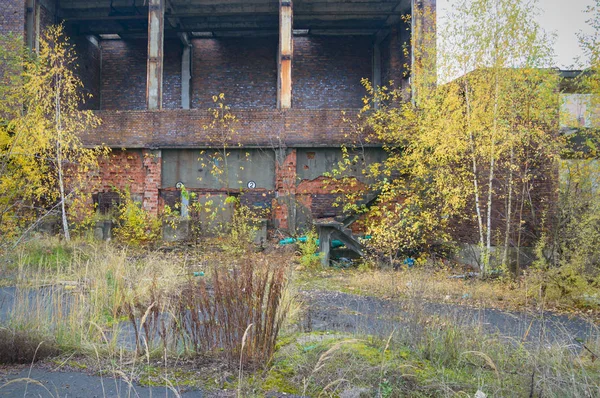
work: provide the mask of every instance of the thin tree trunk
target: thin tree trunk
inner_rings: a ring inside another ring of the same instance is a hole
[[[479,233],[481,254],[480,263],[480,269],[483,273],[484,260],[483,253],[484,242],[483,225],[479,193],[479,189],[477,173],[478,172],[475,147],[474,137],[469,125],[468,127],[471,150],[474,194],[475,200],[475,205],[478,223],[478,229]],[[470,102],[469,87],[467,77],[465,77],[465,95],[466,101],[467,123],[470,124]]]
[[[490,164],[488,186],[487,211],[486,236],[486,246],[485,253],[484,270],[483,274],[485,275],[490,264],[491,246],[491,237],[492,229],[491,224],[492,214],[493,184],[495,168],[496,154],[496,140],[498,125],[498,113],[499,91],[499,83],[498,50],[498,44],[497,40],[498,28],[496,25],[495,30],[496,36],[494,40],[494,72],[495,76],[494,105],[494,114],[492,134],[490,146]],[[497,17],[496,24],[499,18],[497,0],[495,4]]]
[[[525,198],[525,191],[527,182],[524,180],[523,185],[519,214],[519,224],[517,244],[517,260],[516,264],[515,275],[519,275],[521,267],[520,258],[520,253],[522,234],[523,211],[524,204]]]
[[[61,123],[61,110],[60,97],[61,95],[60,78],[56,78],[55,110],[55,118],[57,134],[56,146],[57,152],[57,165],[59,182],[59,186],[61,205],[62,221],[65,240],[70,241],[70,235],[66,211],[64,181],[62,159],[62,139],[61,132],[62,128]]]
[[[504,267],[508,266],[508,257],[509,243],[511,224],[512,201],[513,181],[513,173],[514,151],[512,144],[511,143],[510,152],[509,174],[508,189],[508,199],[506,211],[506,224],[505,237],[503,258],[502,263]]]

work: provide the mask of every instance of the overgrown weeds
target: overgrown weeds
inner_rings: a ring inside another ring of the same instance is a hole
[[[324,269],[317,272],[302,272],[297,279],[297,283],[304,288],[317,288],[337,290],[362,295],[370,295],[387,298],[407,298],[409,285],[421,285],[423,297],[430,301],[482,306],[492,308],[516,310],[535,310],[543,304],[546,309],[571,313],[584,313],[593,317],[600,306],[600,289],[592,284],[570,284],[568,289],[561,290],[558,283],[563,280],[565,284],[572,280],[586,279],[581,275],[568,274],[566,268],[561,271],[562,279],[552,278],[548,271],[532,268],[518,278],[500,278],[483,280],[469,274],[468,270],[447,267],[440,263],[435,263],[398,270],[365,268],[342,270]]]
[[[65,250],[68,256],[50,267],[46,260],[31,265],[26,260],[32,258],[26,251],[19,257],[15,277],[17,284],[6,296],[12,297],[4,306],[9,315],[5,322],[11,331],[20,335],[54,342],[61,351],[104,357],[119,355],[141,355],[148,358],[180,357],[191,358],[198,356],[224,360],[234,367],[241,354],[242,336],[249,324],[254,325],[248,334],[243,354],[244,366],[252,367],[268,363],[274,351],[276,341],[290,302],[287,290],[287,262],[279,258],[269,258],[259,254],[238,259],[220,253],[219,257],[199,254],[150,252],[143,255],[107,244],[81,244],[78,250]],[[52,253],[61,252],[52,247],[63,244],[52,240],[48,245],[48,255],[54,258]]]
[[[595,356],[600,343],[597,332],[590,334],[587,342],[575,342],[566,330],[561,342],[552,343],[543,337],[544,333],[527,340],[496,335],[485,331],[481,324],[466,322],[464,313],[458,312],[451,316],[429,315],[423,310],[423,297],[420,292],[420,286],[412,285],[402,309],[402,320],[389,319],[390,324],[400,325],[387,335],[373,336],[324,332],[297,334],[287,340],[275,356],[273,365],[258,385],[247,385],[248,390],[273,390],[318,397],[352,396],[395,397],[423,397],[474,396],[477,391],[482,391],[487,397],[514,397],[533,396],[554,397],[577,396],[597,396],[600,392],[600,365]]]
[[[7,328],[0,328],[0,363],[5,364],[30,364],[36,361],[42,360],[46,358],[56,356],[59,352],[54,339],[46,337],[37,336],[26,331]]]

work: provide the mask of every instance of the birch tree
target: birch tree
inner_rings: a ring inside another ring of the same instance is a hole
[[[482,276],[489,272],[493,245],[503,247],[502,259],[506,264],[515,224],[520,233],[527,212],[533,211],[541,173],[550,172],[558,150],[557,129],[557,74],[547,67],[552,63],[551,38],[535,23],[536,3],[517,0],[461,0],[451,12],[440,34],[439,55],[429,39],[417,36],[430,32],[416,32],[412,37],[415,62],[411,73],[412,101],[404,102],[405,94],[387,86],[376,88],[366,85],[369,92],[361,115],[376,141],[383,142],[390,157],[382,165],[370,165],[368,172],[378,182],[370,188],[382,191],[379,203],[374,209],[370,231],[374,235],[373,244],[386,254],[424,250],[437,243],[466,238],[457,229],[463,219],[474,223],[480,250],[479,260]],[[437,64],[440,82],[436,82],[435,68]],[[520,217],[515,217],[517,206],[521,207]]]
[[[82,81],[73,73],[76,66],[76,55],[73,47],[64,33],[62,25],[49,27],[40,39],[39,53],[18,60],[19,77],[9,89],[13,103],[4,103],[3,107],[19,110],[10,112],[1,133],[3,172],[0,176],[5,195],[13,195],[5,204],[10,207],[20,203],[21,210],[28,206],[39,217],[51,213],[57,209],[60,215],[64,238],[70,240],[69,215],[69,204],[82,193],[91,171],[97,168],[97,157],[108,152],[105,147],[85,148],[79,138],[80,133],[97,126],[100,120],[90,111],[80,110],[86,98],[82,92]],[[23,212],[12,211],[13,220]],[[14,181],[21,178],[21,186]],[[19,107],[13,108],[15,102],[19,103]],[[2,227],[6,226],[4,218]]]
[[[481,270],[484,274],[488,271],[493,243],[493,218],[501,212],[495,199],[500,193],[498,185],[502,173],[505,177],[504,236],[502,262],[507,264],[514,207],[515,172],[518,167],[523,171],[521,183],[530,178],[530,170],[526,165],[539,155],[554,157],[557,152],[556,147],[550,144],[556,143],[557,123],[556,104],[557,75],[549,68],[552,63],[551,39],[534,20],[538,12],[536,1],[506,0],[463,0],[449,15],[446,29],[443,34],[441,57],[445,78],[462,75],[456,82],[461,86],[464,94],[464,135],[470,144],[469,153],[471,168],[473,206],[475,210],[481,255],[480,260]]]

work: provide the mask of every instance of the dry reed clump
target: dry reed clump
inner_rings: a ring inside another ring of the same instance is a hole
[[[273,353],[277,337],[286,312],[282,304],[282,300],[287,281],[284,266],[273,266],[267,261],[255,261],[248,259],[230,270],[222,268],[214,268],[211,287],[203,280],[192,286],[190,291],[184,292],[180,306],[190,308],[189,313],[179,312],[180,320],[185,329],[190,329],[191,342],[195,347],[202,346],[209,351],[223,349],[232,365],[240,357],[244,332],[251,325],[246,341],[244,356],[245,364],[253,366],[268,363]]]
[[[253,367],[268,363],[274,351],[277,337],[284,320],[289,301],[284,300],[287,281],[285,265],[273,265],[266,259],[247,259],[229,268],[214,266],[209,279],[190,279],[181,285],[180,293],[169,297],[151,292],[146,301],[126,306],[130,322],[135,331],[138,350],[154,346],[158,341],[164,350],[169,350],[208,355],[223,355],[232,368],[243,357],[243,365]],[[244,345],[243,336],[248,328]]]

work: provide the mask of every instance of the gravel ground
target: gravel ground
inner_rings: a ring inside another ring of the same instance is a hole
[[[481,326],[484,332],[515,340],[524,340],[530,342],[541,342],[545,344],[576,344],[575,339],[586,339],[598,336],[598,329],[596,325],[581,318],[571,318],[546,312],[542,314],[533,314],[518,312],[508,312],[486,308],[480,309],[453,304],[432,303],[421,300],[388,300],[367,296],[362,296],[330,291],[306,291],[301,292],[308,309],[306,318],[302,324],[303,330],[329,330],[386,337],[394,330],[409,328],[412,319],[416,316],[434,316],[467,326]]]
[[[162,387],[143,387],[136,385],[131,385],[120,379],[94,376],[79,372],[54,372],[41,368],[34,367],[31,371],[27,368],[23,369],[19,373],[12,372],[2,375],[2,381],[0,389],[0,396],[13,398],[36,397],[70,398],[115,397],[136,397],[143,398],[160,397],[173,398],[178,396],[193,398],[205,397],[201,391],[181,392],[174,393]],[[34,381],[29,383],[25,380],[19,381],[19,379],[29,379]],[[6,384],[12,379],[12,383]]]

